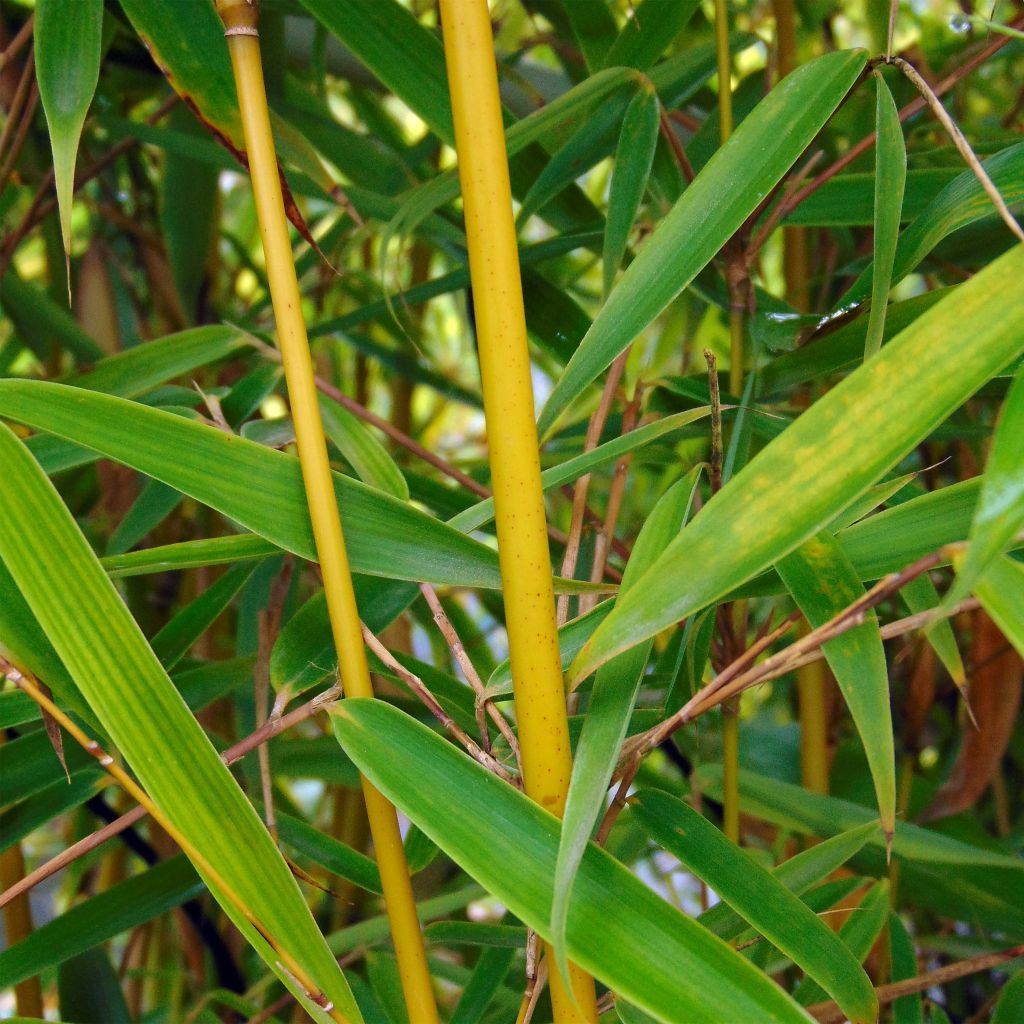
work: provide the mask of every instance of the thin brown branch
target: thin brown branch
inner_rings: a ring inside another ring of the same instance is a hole
[[[507,719],[494,704],[466,651],[461,639],[446,613],[435,590],[430,584],[420,583],[420,589],[433,615],[434,619],[452,654],[476,696],[476,706],[484,749],[490,754],[490,741],[487,726],[478,716],[488,714],[514,754],[517,765],[521,764],[518,741]]]
[[[890,57],[887,62],[897,67],[916,87],[953,142],[961,156],[978,179],[984,190],[995,206],[1002,219],[1009,229],[1020,241],[1024,242],[1024,230],[1013,215],[1002,196],[956,123],[939,100],[936,94],[926,81],[908,61],[898,57]]]
[[[598,444],[627,361],[630,349],[626,348],[612,363],[604,385],[599,403],[589,420],[583,447],[583,454],[592,451]],[[560,574],[565,578],[572,578],[576,570],[591,476],[588,472],[577,479],[573,490],[571,522]],[[560,627],[568,620],[570,594],[560,594],[557,603],[557,620]]]
[[[145,807],[137,806],[114,821],[74,844],[30,873],[16,885],[0,894],[0,908],[23,892],[28,891],[71,863],[95,849],[148,815]],[[289,713],[270,721],[219,755],[226,765],[231,765],[258,747],[298,724],[311,718],[341,697],[341,688],[335,685]]]
[[[10,62],[15,59],[32,36],[34,25],[34,13],[31,13],[4,51],[0,55],[0,73],[2,73]]]
[[[904,996],[917,993],[932,987],[938,987],[975,973],[996,968],[1024,955],[1024,944],[995,953],[985,954],[951,964],[912,978],[877,987],[875,991],[880,1005],[886,1005]],[[808,1006],[808,1012],[822,1024],[840,1024],[847,1019],[834,1002],[826,1002]]]
[[[711,455],[709,465],[709,475],[712,493],[716,493],[722,488],[723,450],[720,389],[716,357],[710,349],[705,349],[703,354],[708,368],[708,380],[711,405]]]
[[[419,677],[400,663],[394,657],[365,624],[361,624],[364,641],[369,648],[394,675],[404,682],[419,700],[441,724],[466,750],[476,761],[505,781],[518,787],[520,783],[519,778],[508,770],[495,758],[484,750],[454,721]]]
[[[876,133],[872,132],[859,141],[807,185],[781,202],[780,219],[785,218],[810,195],[854,162],[876,143]],[[996,35],[932,88],[935,96],[942,96],[1011,41],[1010,36]],[[926,102],[921,96],[899,110],[899,121],[905,122],[925,108]],[[1024,29],[1024,15],[1010,23],[1011,28]]]

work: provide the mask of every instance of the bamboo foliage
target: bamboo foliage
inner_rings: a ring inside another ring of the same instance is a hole
[[[1024,645],[1024,354],[1020,17],[1006,6],[948,21],[929,7],[576,0],[298,0],[0,2],[0,905],[9,939],[0,956],[0,1015],[109,1024],[322,1021],[440,1024],[1015,1020],[1024,909],[1020,718]]]

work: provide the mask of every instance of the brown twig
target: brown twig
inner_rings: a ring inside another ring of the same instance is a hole
[[[616,529],[624,495],[627,475],[633,456],[633,452],[628,452],[617,461],[610,486],[606,514],[600,530],[596,536],[590,581],[597,584],[604,578],[607,568],[607,561],[614,544]],[[622,421],[622,435],[628,434],[636,427],[643,399],[643,383],[638,381],[635,387],[634,393],[625,410]],[[585,614],[597,606],[598,594],[582,594],[579,603],[580,614]]]
[[[377,638],[364,623],[362,629],[364,641],[369,648],[392,673],[405,683],[419,700],[442,725],[466,750],[476,761],[505,781],[518,787],[520,783],[519,777],[509,771],[494,757],[481,748],[449,715],[419,677],[400,663]]]
[[[147,816],[148,812],[144,806],[137,806],[103,828],[82,839],[33,871],[16,885],[0,894],[0,908],[23,892],[28,891],[74,861],[90,852]],[[341,697],[341,689],[336,684],[289,713],[267,723],[219,755],[226,765],[233,764],[252,751],[285,731],[314,716]]]
[[[708,368],[708,380],[711,405],[711,455],[709,465],[709,475],[712,493],[716,493],[721,489],[722,483],[723,449],[720,389],[716,357],[710,349],[705,349],[703,354]]]
[[[694,180],[695,172],[682,144],[673,127],[671,121],[663,108],[659,108],[659,126],[662,136],[666,139],[683,176],[688,184]]]
[[[1024,944],[1003,951],[982,955],[945,966],[916,977],[880,986],[875,989],[879,1005],[886,1005],[904,996],[913,994],[935,986],[941,986],[974,973],[995,968],[1024,955]],[[840,1024],[848,1018],[833,1001],[808,1006],[808,1012],[822,1024]]]
[[[950,137],[961,156],[978,179],[984,190],[995,206],[1002,219],[1009,229],[1020,241],[1024,242],[1024,230],[1013,215],[998,189],[994,184],[963,134],[927,82],[909,62],[899,57],[889,57],[886,62],[896,66],[912,83],[917,89]]]
[[[5,189],[9,176],[13,171],[23,146],[35,112],[39,97],[37,84],[32,80],[25,108],[18,121],[17,129],[3,164],[0,168],[0,193]]]
[[[34,13],[31,13],[4,51],[0,55],[0,73],[2,73],[10,62],[15,59],[32,36],[34,25]]]
[[[626,348],[612,363],[604,385],[599,403],[589,420],[583,447],[583,454],[593,450],[599,442],[620,380],[625,368],[630,349]],[[572,578],[576,570],[591,476],[588,472],[577,479],[573,491],[571,521],[560,574],[566,578]],[[560,594],[557,601],[557,620],[560,627],[568,620],[570,594]]]
[[[93,756],[108,775],[158,822],[208,880],[248,923],[269,945],[278,958],[277,966],[292,978],[306,997],[334,1019],[344,1023],[346,1019],[337,1009],[294,956],[278,942],[273,933],[256,915],[236,892],[222,872],[201,853],[124,768],[92,738],[41,692],[33,675],[20,669],[5,659],[0,659],[6,676],[41,707],[49,712],[86,752]]]
[[[781,202],[780,219],[785,218],[809,196],[855,161],[876,143],[876,133],[872,132],[859,141],[807,185]],[[1009,36],[997,35],[932,88],[935,96],[942,96],[1012,40]],[[923,109],[927,103],[921,96],[899,110],[899,120],[904,123]],[[1010,27],[1018,29],[1024,28],[1024,15],[1010,23]]]
[[[490,717],[514,754],[517,765],[521,763],[518,741],[506,718],[494,704],[472,662],[468,656],[455,628],[446,614],[435,590],[430,584],[420,583],[420,590],[432,612],[435,621],[453,656],[476,695],[476,706],[482,741],[485,750],[490,753],[489,731],[482,717],[485,713]]]

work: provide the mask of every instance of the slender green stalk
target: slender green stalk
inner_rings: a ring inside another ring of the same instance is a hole
[[[571,755],[540,470],[529,357],[510,185],[489,12],[486,0],[440,0],[443,33],[465,215],[494,494],[499,551],[525,787],[529,796],[556,815],[563,814],[571,773]],[[593,980],[573,967],[570,993],[557,969],[551,968],[549,979],[556,1023],[598,1020]]]
[[[347,696],[373,696],[373,692],[317,398],[316,385],[286,220],[261,64],[256,0],[218,0],[217,8],[226,26],[272,299],[306,493],[343,688]],[[362,781],[406,1005],[412,1024],[434,1024],[437,1020],[435,1000],[395,809],[366,780]]]

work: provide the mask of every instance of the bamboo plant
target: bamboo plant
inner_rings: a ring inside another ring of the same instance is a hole
[[[1024,658],[1024,305],[1021,17],[1008,3],[947,21],[934,7],[646,0],[416,0],[125,0],[0,0],[0,901],[8,942],[0,952],[0,1015],[31,1022],[458,1024],[1014,1021],[1022,1017],[1021,698]]]

